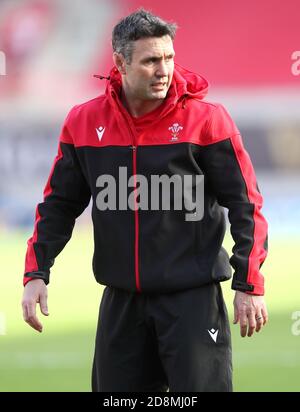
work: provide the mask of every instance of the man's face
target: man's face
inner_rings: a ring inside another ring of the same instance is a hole
[[[134,42],[131,63],[129,64],[125,63],[125,74],[123,78],[124,85],[131,98],[142,100],[152,100],[165,99],[172,80],[174,68],[174,58],[175,54],[171,37],[167,35],[162,37],[156,37],[140,39]]]

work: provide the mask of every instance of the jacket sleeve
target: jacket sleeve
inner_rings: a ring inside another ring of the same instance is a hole
[[[49,177],[44,190],[44,198],[42,202],[37,205],[36,212],[34,230],[32,237],[27,242],[28,247],[25,260],[24,285],[33,278],[42,278],[47,285],[49,281],[50,267],[54,264],[54,260],[64,247],[71,237],[76,218],[82,213],[89,203],[90,197],[90,189],[82,172],[75,150],[69,127],[70,117],[70,113],[63,126],[61,134],[59,139],[58,152],[53,164]]]
[[[205,177],[208,181],[220,205],[228,208],[228,215],[231,227],[231,232],[234,242],[233,255],[230,259],[234,272],[231,288],[252,294],[259,295],[264,295],[264,279],[259,270],[267,255],[267,223],[261,212],[263,201],[256,180],[254,169],[249,156],[244,147],[240,133],[227,111],[219,104],[213,109],[212,115],[207,124],[205,135],[205,143],[201,150],[202,154],[201,158],[204,169]]]

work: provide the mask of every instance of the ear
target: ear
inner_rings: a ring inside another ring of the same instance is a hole
[[[113,60],[115,65],[121,74],[124,75],[126,74],[126,62],[124,57],[123,54],[114,52],[113,55]]]

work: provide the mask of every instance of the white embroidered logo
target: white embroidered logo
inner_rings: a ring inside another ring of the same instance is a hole
[[[170,130],[172,134],[172,138],[169,140],[173,141],[177,141],[178,139],[178,135],[183,128],[183,127],[178,124],[179,123],[175,123],[170,127],[167,129]]]
[[[211,337],[214,341],[216,344],[218,334],[218,330],[216,330],[212,328],[213,329],[209,330],[208,331]]]
[[[102,138],[105,131],[105,127],[100,126],[99,128],[96,128],[96,130],[98,137],[98,138],[100,142]]]

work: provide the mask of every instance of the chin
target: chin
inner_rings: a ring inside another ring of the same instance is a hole
[[[151,96],[153,100],[158,99],[163,99],[165,98],[167,94],[167,89],[166,91],[162,91],[154,93],[151,94]]]

